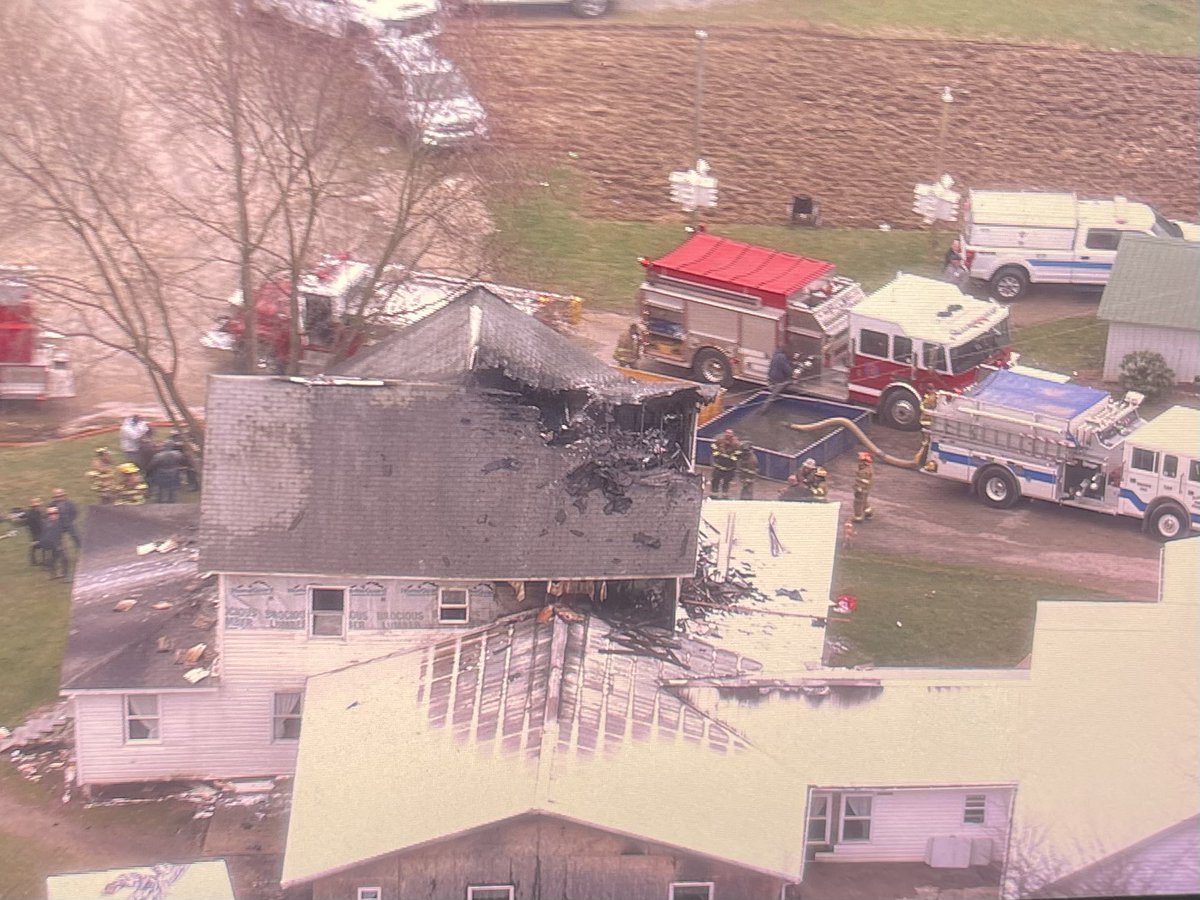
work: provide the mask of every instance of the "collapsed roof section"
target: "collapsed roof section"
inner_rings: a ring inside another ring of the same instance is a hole
[[[785,878],[797,876],[801,863],[802,804],[794,802],[799,790],[779,763],[660,686],[665,678],[734,676],[757,670],[756,662],[693,640],[673,639],[673,660],[656,654],[624,653],[615,626],[585,614],[558,607],[519,615],[428,648],[362,664],[309,679],[283,874],[284,884],[306,881],[370,858],[419,846],[520,815],[544,814],[679,848]],[[357,762],[349,769],[342,764],[349,753]]]

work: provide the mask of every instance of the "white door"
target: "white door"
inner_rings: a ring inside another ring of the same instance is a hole
[[[1156,451],[1134,447],[1129,449],[1129,461],[1126,468],[1125,483],[1136,499],[1131,501],[1139,511],[1144,512],[1147,504],[1159,493],[1159,472],[1160,454]]]

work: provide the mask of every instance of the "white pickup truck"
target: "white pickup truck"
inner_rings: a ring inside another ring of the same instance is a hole
[[[1200,225],[1168,220],[1146,204],[1129,201],[1121,197],[1105,200],[1080,200],[1072,193],[1009,192],[973,190],[969,195],[961,241],[964,265],[971,279],[988,284],[995,297],[1008,302],[1023,297],[1031,284],[1061,284],[1103,286],[1108,282],[1122,234],[1131,233],[1200,240]]]

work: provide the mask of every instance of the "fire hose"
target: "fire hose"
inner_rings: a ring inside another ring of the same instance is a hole
[[[855,435],[859,442],[869,449],[875,457],[893,466],[909,469],[918,469],[924,464],[930,443],[929,432],[925,433],[920,447],[916,455],[910,459],[906,459],[890,455],[881,450],[867,436],[856,423],[849,419],[841,417],[833,417],[809,424],[790,423],[789,428],[803,432],[813,431],[830,426],[843,426]]]

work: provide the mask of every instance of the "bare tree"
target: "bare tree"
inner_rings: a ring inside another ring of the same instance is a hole
[[[42,244],[53,249],[53,265],[44,268],[33,283],[43,296],[71,311],[67,336],[86,336],[135,360],[145,371],[161,405],[173,422],[195,429],[199,423],[181,394],[178,322],[172,307],[173,297],[189,266],[165,237],[160,225],[165,214],[154,168],[147,166],[132,136],[138,111],[129,94],[106,76],[99,34],[73,32],[41,9],[25,4],[9,8],[0,29],[0,93],[6,113],[0,120],[0,194],[10,230],[36,231]]]

